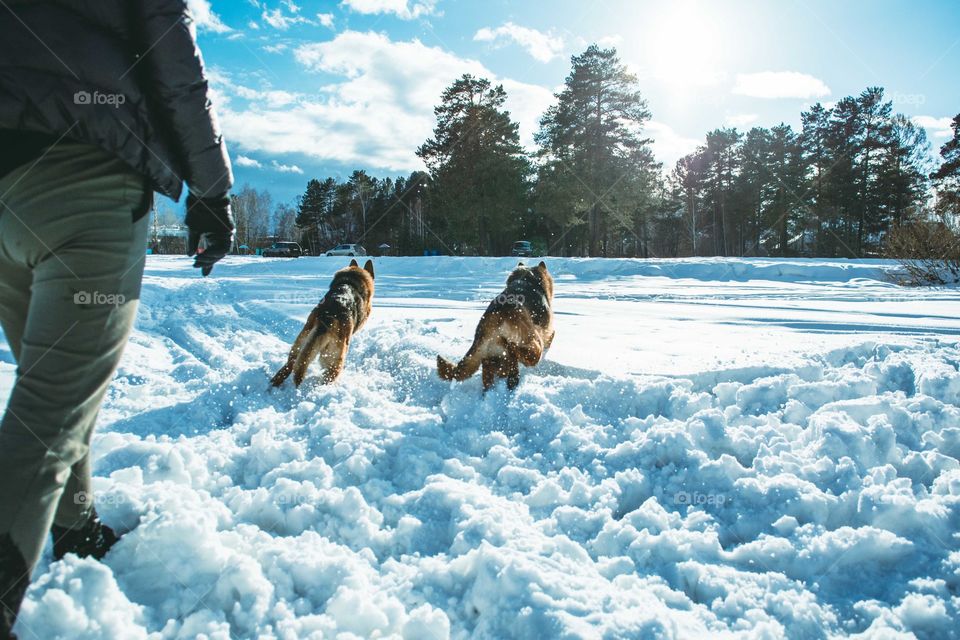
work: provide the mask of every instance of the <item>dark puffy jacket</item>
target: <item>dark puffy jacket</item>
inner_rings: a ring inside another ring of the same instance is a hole
[[[0,3],[0,128],[38,131],[90,143],[113,153],[151,180],[156,191],[178,200],[185,180],[195,195],[210,197],[225,194],[233,184],[228,155],[208,93],[200,52],[196,45],[191,18],[183,0],[5,0]]]

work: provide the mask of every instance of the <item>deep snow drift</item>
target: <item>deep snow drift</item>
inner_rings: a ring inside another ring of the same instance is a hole
[[[94,445],[98,509],[109,524],[127,534],[103,563],[72,558],[39,566],[18,629],[23,638],[300,638],[817,637],[856,635],[939,638],[960,636],[960,292],[900,289],[883,280],[883,262],[747,260],[546,260],[556,279],[557,339],[541,367],[525,370],[514,394],[500,386],[483,396],[478,377],[459,385],[436,378],[434,355],[461,356],[487,300],[501,288],[514,259],[376,259],[377,293],[372,320],[354,340],[344,374],[336,386],[317,385],[317,368],[302,388],[266,389],[307,314],[347,258],[229,259],[204,281],[183,258],[149,258],[137,329],[104,407]],[[0,395],[4,401],[13,377],[12,356],[0,350]]]

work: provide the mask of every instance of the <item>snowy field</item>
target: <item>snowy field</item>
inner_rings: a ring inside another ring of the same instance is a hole
[[[335,386],[319,386],[317,367],[302,388],[266,389],[304,320],[346,258],[228,259],[202,280],[183,258],[150,257],[137,327],[104,407],[94,443],[97,503],[105,522],[126,534],[103,563],[72,558],[39,566],[18,629],[22,638],[265,638],[441,638],[960,637],[960,291],[900,289],[883,279],[888,263],[860,261],[748,260],[546,260],[556,280],[556,341],[541,367],[523,370],[520,388],[482,394],[479,376],[461,384],[442,382],[435,373],[435,354],[458,359],[469,345],[480,313],[516,263],[512,259],[378,258],[374,315],[354,340],[343,377]],[[13,378],[12,358],[4,343],[0,356],[0,394],[4,402]]]

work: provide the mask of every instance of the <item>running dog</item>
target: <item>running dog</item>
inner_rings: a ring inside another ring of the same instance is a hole
[[[478,325],[473,344],[460,362],[456,365],[437,355],[438,374],[442,379],[463,381],[471,376],[482,366],[482,377],[484,392],[493,387],[499,378],[506,378],[508,389],[515,389],[519,383],[519,365],[532,366],[538,364],[544,353],[550,346],[555,335],[552,309],[553,281],[543,261],[535,267],[527,267],[521,262],[508,278],[506,288],[488,306]]]
[[[356,260],[352,260],[349,266],[336,272],[327,293],[310,314],[302,330],[294,342],[285,365],[272,377],[271,384],[277,388],[293,373],[295,385],[299,386],[305,377],[310,363],[318,357],[323,368],[322,383],[329,384],[336,380],[341,373],[351,337],[362,327],[371,312],[374,289],[374,270],[372,261],[368,260],[361,270]]]

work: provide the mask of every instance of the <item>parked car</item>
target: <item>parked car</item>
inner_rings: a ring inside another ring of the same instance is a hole
[[[366,256],[367,254],[366,250],[359,244],[341,244],[329,250],[324,254],[327,256]]]
[[[303,251],[299,244],[295,242],[274,242],[270,247],[263,250],[261,254],[265,257],[299,257],[303,255]]]
[[[516,257],[533,257],[533,250],[531,242],[527,241],[518,241],[513,244],[510,255]]]

